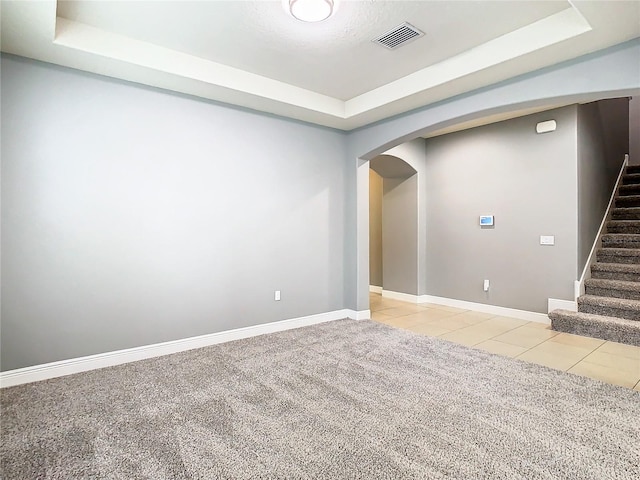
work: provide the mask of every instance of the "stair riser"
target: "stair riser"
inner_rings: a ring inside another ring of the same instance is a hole
[[[630,326],[611,328],[609,325],[590,322],[572,318],[554,318],[553,314],[550,314],[552,329],[556,331],[602,339],[620,343],[624,343],[632,345],[640,346],[640,329],[636,329]]]
[[[598,251],[597,254],[597,261],[604,263],[630,264],[640,264],[640,257],[636,256],[625,256],[606,252]],[[618,278],[621,280],[623,278]]]
[[[640,234],[640,224],[620,225],[612,224],[608,224],[607,227],[607,233],[633,234]]]
[[[640,240],[634,241],[623,239],[612,239],[602,238],[602,246],[606,248],[627,248],[640,249]]]
[[[627,299],[636,300],[640,300],[640,292],[624,290],[612,289],[590,286],[586,286],[585,289],[586,294],[590,295],[613,298]]]
[[[622,183],[623,185],[627,185],[640,184],[640,175],[638,174],[624,174],[622,178]]]
[[[597,279],[618,280],[627,281],[631,281],[640,282],[640,273],[636,274],[635,273],[621,272],[597,271],[592,271],[592,278]]]
[[[622,196],[615,199],[615,206],[619,208],[630,207],[640,207],[640,199],[636,196]]]
[[[630,185],[624,185],[619,188],[619,190],[618,194],[621,196],[636,195],[640,195],[640,184],[632,184]]]
[[[625,173],[628,174],[640,173],[640,165],[628,165],[625,170]]]
[[[587,304],[579,304],[578,311],[581,312],[588,313],[605,316],[622,318],[636,321],[640,321],[640,311],[622,309],[620,308],[614,308],[606,306],[602,306]]]
[[[614,210],[612,213],[612,220],[640,220],[640,211],[634,211],[630,209],[623,209],[621,210]]]

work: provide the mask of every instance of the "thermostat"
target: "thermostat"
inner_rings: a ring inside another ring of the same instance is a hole
[[[494,216],[492,215],[482,215],[481,214],[479,224],[480,222],[480,226],[493,226],[494,224]]]

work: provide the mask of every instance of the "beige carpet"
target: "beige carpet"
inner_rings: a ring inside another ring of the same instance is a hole
[[[2,420],[1,475],[3,479],[394,479],[637,479],[640,472],[640,393],[395,329],[374,322],[345,320],[245,340],[28,385],[4,389],[1,393]]]

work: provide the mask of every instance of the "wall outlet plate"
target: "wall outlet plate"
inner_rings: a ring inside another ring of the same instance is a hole
[[[540,245],[554,245],[555,243],[555,238],[554,236],[542,235],[540,237]]]

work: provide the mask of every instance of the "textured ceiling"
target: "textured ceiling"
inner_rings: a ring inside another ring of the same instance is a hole
[[[419,107],[614,45],[640,36],[640,1],[395,1],[341,1],[334,17],[315,25],[299,22],[285,12],[280,1],[74,1],[70,2],[1,0],[1,51],[43,61],[346,130],[355,128]],[[426,35],[392,52],[374,44],[370,40],[405,21],[424,31]]]
[[[551,15],[569,7],[567,0],[551,1],[521,1],[517,2],[493,1],[415,2],[384,1],[368,2],[356,1],[339,3],[339,10],[331,20],[314,24],[303,24],[284,12],[281,1],[154,2],[150,1],[137,2],[67,1],[58,2],[58,16],[129,37],[227,65],[339,99],[346,100],[388,83]],[[408,21],[427,35],[393,52],[373,43],[372,39],[404,22]]]

